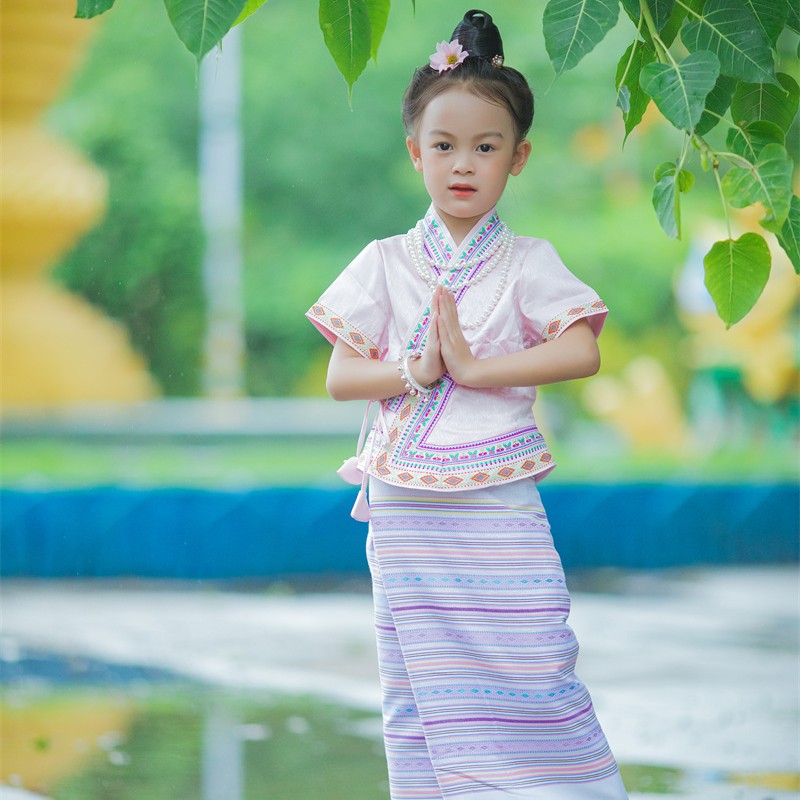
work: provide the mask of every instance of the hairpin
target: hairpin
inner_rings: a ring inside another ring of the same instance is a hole
[[[492,66],[499,69],[503,67],[504,61],[504,57],[501,55],[495,55],[491,60]]]
[[[435,53],[431,54],[429,62],[431,68],[439,72],[450,70],[461,64],[466,59],[469,54],[460,44],[456,38],[448,43],[444,41],[437,43]]]

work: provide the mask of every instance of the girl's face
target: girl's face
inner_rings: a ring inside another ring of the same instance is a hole
[[[424,109],[415,132],[406,142],[415,169],[423,174],[424,182],[435,208],[447,226],[455,242],[459,243],[481,218],[495,206],[503,193],[509,175],[518,175],[523,169],[531,150],[530,141],[517,142],[512,116],[504,107],[490,102],[462,88],[453,88],[434,97]]]

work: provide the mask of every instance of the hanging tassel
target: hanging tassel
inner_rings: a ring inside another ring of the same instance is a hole
[[[363,471],[358,465],[358,458],[354,456],[345,460],[341,467],[337,470],[337,474],[346,482],[353,485],[361,485],[363,480]]]
[[[360,522],[369,522],[371,518],[370,509],[368,504],[366,491],[363,486],[358,493],[356,500],[351,511],[351,517]]]

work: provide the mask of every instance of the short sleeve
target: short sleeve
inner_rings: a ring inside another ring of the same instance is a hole
[[[332,345],[338,337],[366,358],[381,359],[386,355],[388,338],[386,317],[389,303],[383,259],[377,242],[373,241],[353,260],[307,312],[306,316]]]
[[[563,263],[552,244],[542,239],[530,239],[530,248],[525,257],[518,298],[518,303],[527,339],[535,344],[556,338],[573,323],[580,319],[586,318],[596,336],[601,332],[607,313],[607,307],[594,290],[571,273]]]

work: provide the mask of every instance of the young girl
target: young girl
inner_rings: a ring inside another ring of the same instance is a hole
[[[409,233],[370,243],[351,263],[306,315],[334,346],[326,385],[335,400],[380,400],[376,422],[358,464],[347,463],[339,473],[362,486],[353,516],[370,521],[367,550],[373,580],[386,747],[392,800],[470,799],[618,800],[627,796],[586,689],[573,672],[579,646],[568,624],[569,594],[535,483],[555,466],[531,413],[537,385],[590,376],[600,367],[596,341],[607,311],[595,292],[572,275],[546,240],[514,236],[495,211],[509,176],[521,173],[532,149],[526,138],[533,116],[533,96],[522,74],[504,64],[500,34],[487,13],[471,10],[425,66],[416,71],[402,103],[411,163],[421,174],[433,204]],[[368,475],[369,508],[363,490]]]

